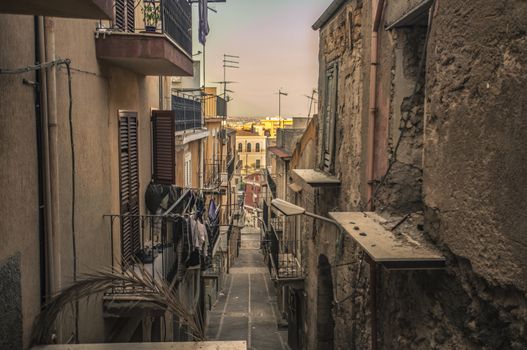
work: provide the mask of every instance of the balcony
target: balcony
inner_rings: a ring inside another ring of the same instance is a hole
[[[215,218],[205,217],[209,244],[207,251],[203,251],[197,260],[197,267],[187,267],[190,253],[186,248],[193,238],[187,234],[185,217],[194,198],[190,191],[185,191],[166,212],[160,215],[105,215],[109,224],[109,240],[111,247],[111,271],[127,271],[131,269],[139,274],[149,274],[154,280],[161,279],[172,288],[176,288],[185,282],[187,274],[201,271],[200,267],[209,265],[212,258],[213,249],[219,236],[219,224],[220,208],[218,208]],[[116,282],[104,297],[105,317],[123,317],[140,312],[150,312],[157,307],[148,294],[154,292]]]
[[[224,157],[224,159],[219,159],[205,160],[204,169],[204,184],[206,189],[213,190],[217,190],[221,187],[227,187],[229,181],[234,173],[234,159],[231,155],[231,157]]]
[[[302,248],[301,245],[302,242],[298,240],[285,240],[280,238],[281,235],[271,225],[268,229],[264,223],[262,227],[266,236],[262,242],[262,247],[272,279],[278,282],[289,282],[302,281],[304,278],[304,270],[302,266],[301,256],[300,252]]]
[[[143,75],[192,76],[193,72],[191,27],[192,27],[192,15],[191,6],[187,0],[140,0],[136,8],[134,0],[115,0],[113,13],[114,19],[107,28],[103,24],[97,29],[96,38],[96,48],[97,58]]]
[[[44,0],[18,0],[16,1],[0,1],[0,13],[57,17],[88,19],[111,19],[113,16],[113,0]]]

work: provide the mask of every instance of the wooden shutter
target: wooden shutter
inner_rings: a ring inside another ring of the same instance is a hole
[[[128,32],[135,32],[135,7],[134,0],[115,0],[115,5],[114,12],[115,10],[114,19],[115,27],[123,31]]]
[[[325,107],[323,123],[323,143],[322,166],[324,171],[328,172],[332,172],[334,169],[335,141],[335,132],[337,104],[338,73],[338,67],[336,62],[329,65],[326,75],[325,100]]]
[[[176,183],[176,167],[175,160],[176,156],[175,151],[175,113],[172,111],[154,111],[152,117],[153,139],[153,178],[155,183],[171,185]]]
[[[119,112],[119,147],[120,199],[121,227],[121,255],[122,263],[126,265],[132,262],[134,256],[140,248],[139,185],[138,143],[137,112]]]

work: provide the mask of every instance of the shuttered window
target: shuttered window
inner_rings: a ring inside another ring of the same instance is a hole
[[[135,32],[135,9],[134,0],[115,0],[114,12],[114,24],[116,28],[126,32]]]
[[[175,113],[172,111],[154,111],[152,117],[153,141],[153,178],[155,183],[162,184],[172,185],[176,183],[175,144]]]
[[[323,170],[329,173],[334,172],[335,144],[335,132],[337,105],[338,66],[336,62],[334,62],[329,65],[326,73],[325,96],[325,105],[323,117],[323,135],[322,142],[323,140],[322,166]]]
[[[124,265],[131,263],[134,256],[140,248],[139,187],[138,141],[137,113],[133,112],[119,112],[119,148],[120,202],[121,224],[121,254],[122,262]]]

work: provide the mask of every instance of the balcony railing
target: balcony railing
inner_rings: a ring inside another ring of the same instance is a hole
[[[225,156],[223,159],[218,159],[206,160],[204,166],[204,183],[206,188],[216,188],[220,186],[223,181],[227,180],[228,169],[229,165],[228,160]]]
[[[262,248],[267,259],[268,267],[272,277],[278,280],[297,279],[302,279],[304,276],[304,271],[302,265],[301,256],[299,253],[301,249],[301,241],[295,240],[286,240],[280,239],[275,231],[271,228],[267,229],[265,225],[263,225],[263,229],[265,232],[264,240],[262,242]]]
[[[192,54],[192,39],[191,35],[192,19],[192,11],[191,6],[187,0],[114,0],[114,19],[112,23],[112,30],[130,33],[163,34],[169,38],[191,57]]]
[[[276,198],[277,194],[277,187],[275,182],[270,173],[266,168],[264,171],[265,172],[266,180],[272,196],[272,198]]]
[[[161,215],[104,215],[109,219],[112,271],[125,271],[132,269],[138,273],[148,273],[155,279],[162,279],[169,283],[182,279],[187,269],[187,257],[192,256],[185,250],[192,237],[185,236],[186,214],[194,200],[190,191],[186,191],[166,212]],[[211,260],[212,248],[218,237],[220,212],[218,207],[217,218],[207,217],[205,221],[207,229],[209,243],[208,250],[201,255],[198,263],[205,267]],[[149,292],[121,284],[116,283],[111,290],[110,294],[132,294]],[[133,256],[123,255],[123,251],[131,251]],[[121,249],[114,248],[115,242],[120,242]]]
[[[172,98],[172,110],[176,112],[176,132],[197,129],[202,127],[202,117],[201,102],[194,98],[187,98],[179,96],[173,95]]]

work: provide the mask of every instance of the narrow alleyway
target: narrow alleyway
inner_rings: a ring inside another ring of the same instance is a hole
[[[277,322],[278,316],[276,294],[268,270],[264,264],[262,255],[259,249],[259,230],[251,227],[246,227],[242,230],[240,255],[231,269],[226,282],[224,293],[220,295],[218,302],[210,313],[208,332],[208,340],[247,340],[248,349],[259,350],[287,350],[287,331],[278,330]]]

